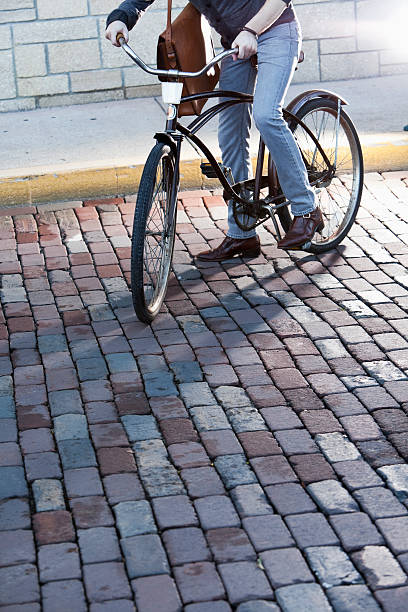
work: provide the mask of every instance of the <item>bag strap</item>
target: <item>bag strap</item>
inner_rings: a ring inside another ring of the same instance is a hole
[[[168,0],[167,15],[167,22],[166,29],[164,34],[166,50],[170,66],[173,70],[177,68],[177,59],[173,40],[172,39],[172,27],[171,20],[172,0]]]

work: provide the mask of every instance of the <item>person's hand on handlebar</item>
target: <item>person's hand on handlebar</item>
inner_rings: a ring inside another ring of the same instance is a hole
[[[257,53],[257,39],[255,35],[250,32],[243,30],[237,36],[233,42],[230,48],[238,48],[239,50],[238,54],[233,54],[233,60],[240,59],[247,59],[253,55]]]
[[[105,32],[105,36],[114,46],[119,47],[120,45],[118,41],[119,35],[122,35],[127,43],[129,39],[129,32],[127,27],[122,21],[116,20],[109,24]]]

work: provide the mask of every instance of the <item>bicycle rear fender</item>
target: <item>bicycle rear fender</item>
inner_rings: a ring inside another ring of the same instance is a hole
[[[306,103],[313,99],[319,98],[323,98],[332,100],[336,102],[339,100],[342,105],[347,105],[348,103],[346,100],[335,93],[328,90],[320,90],[316,89],[314,90],[310,90],[302,93],[297,96],[286,106],[286,110],[295,115],[301,107]]]

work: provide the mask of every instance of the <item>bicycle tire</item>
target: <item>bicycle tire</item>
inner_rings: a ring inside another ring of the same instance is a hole
[[[337,138],[334,130],[330,128],[325,135],[321,133],[324,121],[336,128],[338,108],[338,103],[332,99],[318,98],[305,103],[299,110],[296,115],[314,134],[331,163],[337,156],[336,171],[329,184],[321,186],[316,192],[316,201],[322,210],[325,226],[321,234],[316,233],[311,242],[304,250],[316,253],[322,253],[337,247],[347,235],[356,218],[362,195],[364,176],[363,156],[357,132],[352,121],[345,111],[341,109],[338,134]],[[293,121],[291,127],[307,168],[310,182],[314,180],[320,164],[322,172],[327,165],[313,143],[310,137],[301,125]],[[287,206],[277,212],[285,233],[289,228],[292,218],[289,210]]]
[[[136,203],[132,235],[131,260],[131,287],[134,309],[139,320],[150,324],[159,312],[165,297],[170,271],[175,238],[176,216],[176,206],[170,219],[169,209],[172,196],[171,192],[175,167],[174,155],[169,146],[162,143],[157,143],[150,152],[143,171]]]

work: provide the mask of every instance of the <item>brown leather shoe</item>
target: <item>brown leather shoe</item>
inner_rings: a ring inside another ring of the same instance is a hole
[[[278,248],[285,249],[298,249],[300,248],[312,239],[316,231],[322,231],[324,224],[323,217],[320,209],[318,206],[310,213],[300,216],[294,216],[293,220],[289,229],[285,236],[278,242]]]
[[[247,239],[236,239],[226,236],[218,247],[212,250],[202,252],[197,255],[196,258],[203,261],[220,261],[229,259],[236,255],[240,255],[243,257],[257,257],[260,253],[260,243],[259,236],[251,237]]]

